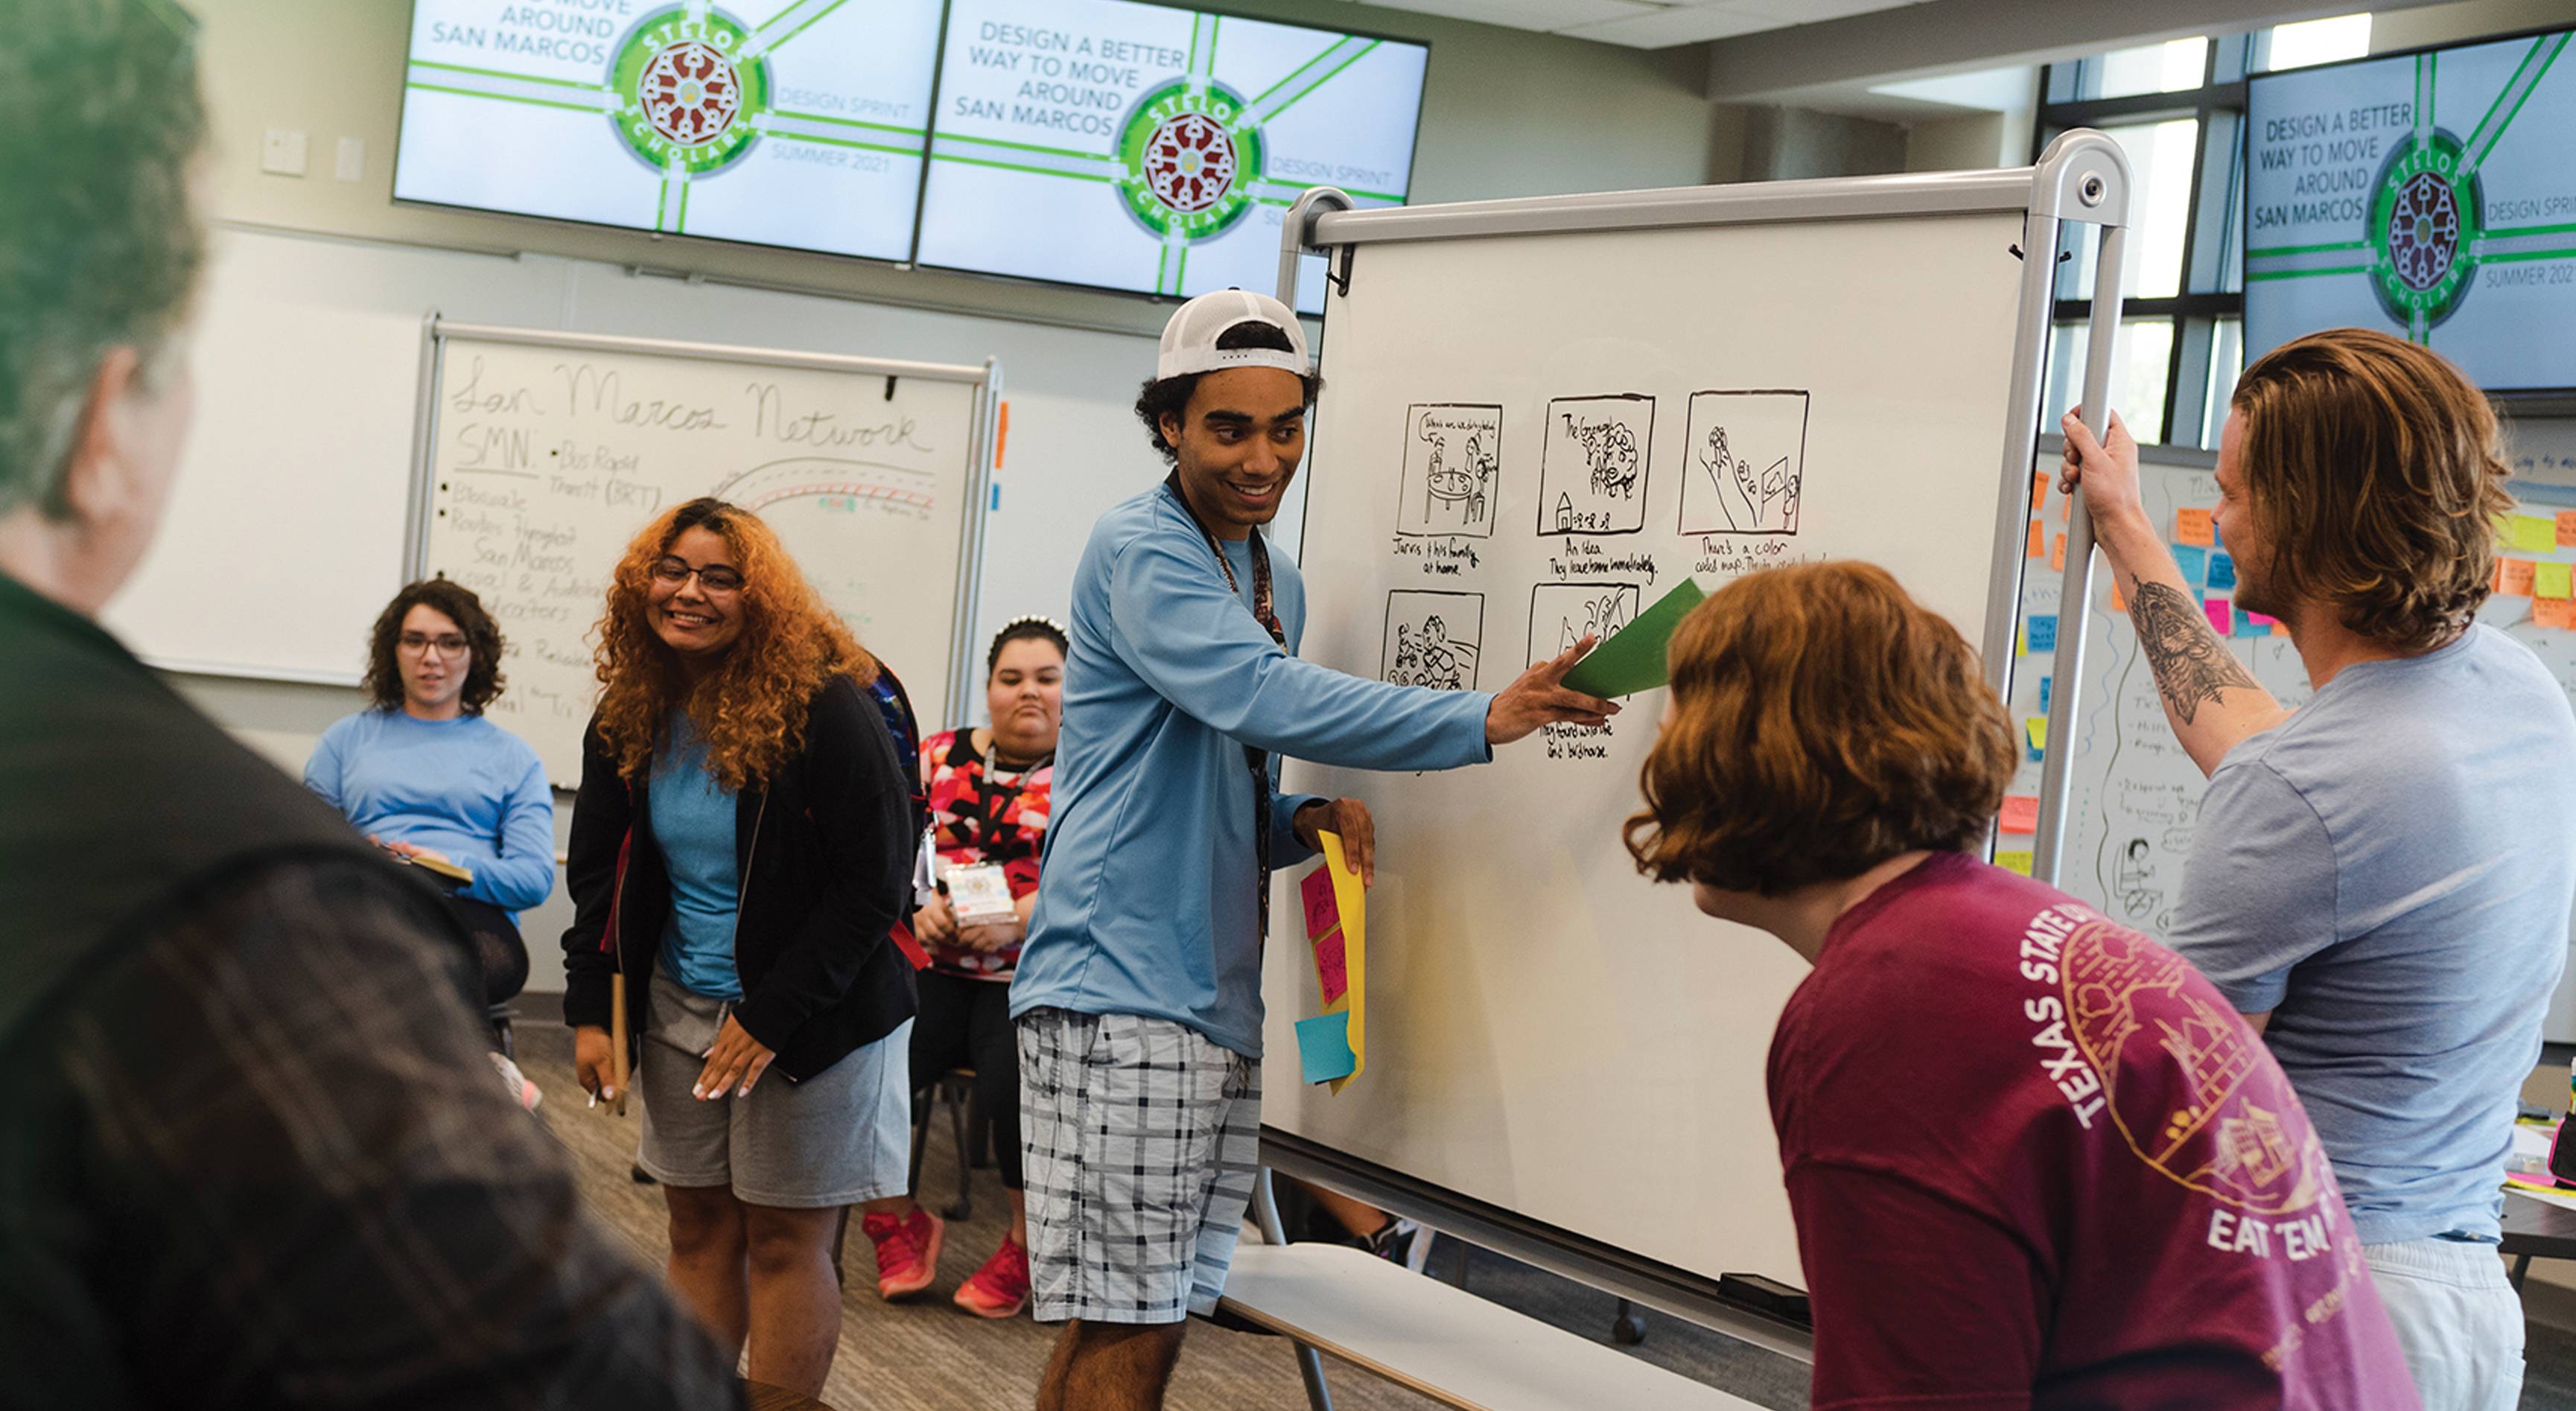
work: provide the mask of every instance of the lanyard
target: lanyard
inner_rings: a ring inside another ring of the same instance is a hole
[[[1272,848],[1270,817],[1270,793],[1266,752],[1248,744],[1243,747],[1255,791],[1256,889],[1261,940],[1266,942],[1270,898],[1269,877]],[[1248,537],[1253,569],[1253,616],[1284,652],[1285,636],[1274,609],[1272,572],[1264,538],[1256,528]],[[1218,539],[1190,505],[1182,491],[1179,472],[1175,469],[1164,486],[1205,538],[1217,560],[1230,592],[1240,598],[1240,583]]]

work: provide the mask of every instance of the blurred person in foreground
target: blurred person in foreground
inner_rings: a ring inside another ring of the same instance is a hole
[[[651,1277],[581,1213],[563,1152],[494,1082],[476,1012],[483,980],[448,912],[316,798],[228,738],[95,624],[157,530],[192,410],[185,331],[202,250],[187,191],[203,133],[192,17],[165,0],[0,0],[0,334],[0,919],[0,1404],[51,1407],[703,1407],[741,1404],[731,1367]]]

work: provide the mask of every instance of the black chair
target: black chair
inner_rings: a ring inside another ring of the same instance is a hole
[[[957,1153],[957,1195],[955,1201],[941,1212],[944,1218],[960,1221],[971,1220],[972,1167],[976,1164],[974,1142],[981,1137],[983,1125],[974,1101],[975,1071],[960,1067],[946,1072],[914,1091],[913,1143],[910,1167],[910,1187],[918,1201],[928,1133],[937,1108],[943,1101],[950,1110],[952,1135]]]

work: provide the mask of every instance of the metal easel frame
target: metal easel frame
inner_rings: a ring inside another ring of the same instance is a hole
[[[426,575],[433,497],[435,453],[442,404],[443,342],[450,339],[566,350],[648,355],[771,367],[795,367],[875,377],[967,383],[976,389],[972,411],[949,660],[943,664],[949,714],[954,715],[972,701],[976,655],[971,638],[978,618],[987,516],[992,504],[1003,374],[996,358],[977,365],[936,363],[698,343],[652,338],[569,333],[548,329],[448,322],[432,309],[423,319],[406,532],[405,573],[407,582]]]
[[[1994,170],[1744,184],[1361,210],[1339,189],[1315,187],[1295,201],[1284,221],[1277,297],[1296,308],[1302,255],[1325,255],[1328,283],[1345,291],[1359,247],[1378,242],[2010,212],[2022,217],[2022,265],[1996,505],[1996,555],[1980,639],[1987,683],[2007,696],[2014,662],[2032,475],[2037,452],[2061,227],[2094,227],[2101,232],[2082,401],[2087,426],[2103,427],[2120,307],[2120,281],[2134,187],[2119,145],[2099,131],[2075,130],[2056,138],[2033,166]],[[1717,1282],[1451,1192],[1265,1125],[1258,1210],[1266,1234],[1278,1223],[1268,1200],[1270,1168],[1317,1181],[1439,1230],[1661,1311],[1804,1360],[1811,1355],[1804,1332],[1721,1293]],[[2079,495],[2070,516],[2050,718],[2052,739],[2072,739],[2078,717],[2093,538],[2089,514]],[[2046,753],[2033,875],[2055,881],[2071,789],[2066,750]],[[1315,1407],[1329,1408],[1316,1351],[1300,1344],[1300,1360]]]

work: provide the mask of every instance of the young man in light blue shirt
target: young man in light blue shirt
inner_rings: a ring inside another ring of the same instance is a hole
[[[1477,763],[1549,722],[1599,724],[1617,707],[1561,686],[1590,639],[1496,694],[1403,687],[1352,677],[1297,659],[1305,603],[1297,566],[1271,556],[1262,535],[1296,474],[1316,385],[1297,318],[1274,298],[1230,290],[1190,300],[1170,320],[1138,410],[1174,471],[1165,483],[1114,508],[1097,523],[1076,573],[1054,802],[1039,898],[1012,989],[1019,1029],[1033,1305],[1040,1321],[1069,1320],[1039,1391],[1040,1411],[1160,1406],[1188,1313],[1213,1310],[1234,1246],[1257,1160],[1262,1004],[1259,989],[1268,871],[1310,857],[1323,830],[1346,839],[1364,876],[1373,870],[1373,821],[1360,801],[1281,794],[1277,774],[1283,754],[1351,768],[1430,770]]]
[[[2323,1142],[2427,1411],[2511,1411],[2522,1383],[2523,1314],[2496,1255],[2503,1169],[2520,1087],[2539,1057],[2541,1015],[2566,960],[2576,873],[2576,721],[2564,693],[2525,646],[2472,619],[2494,576],[2493,523],[2509,506],[2491,409],[2474,386],[2433,352],[2381,333],[2345,328],[2294,341],[2256,361],[2238,382],[2219,452],[2217,526],[2237,572],[2233,606],[2285,622],[2317,694],[2295,714],[2281,710],[2215,635],[2138,498],[2135,449],[2114,417],[2106,450],[2068,417],[2067,480],[2080,480],[2178,738],[2210,776],[2172,942],[2263,1032]]]

